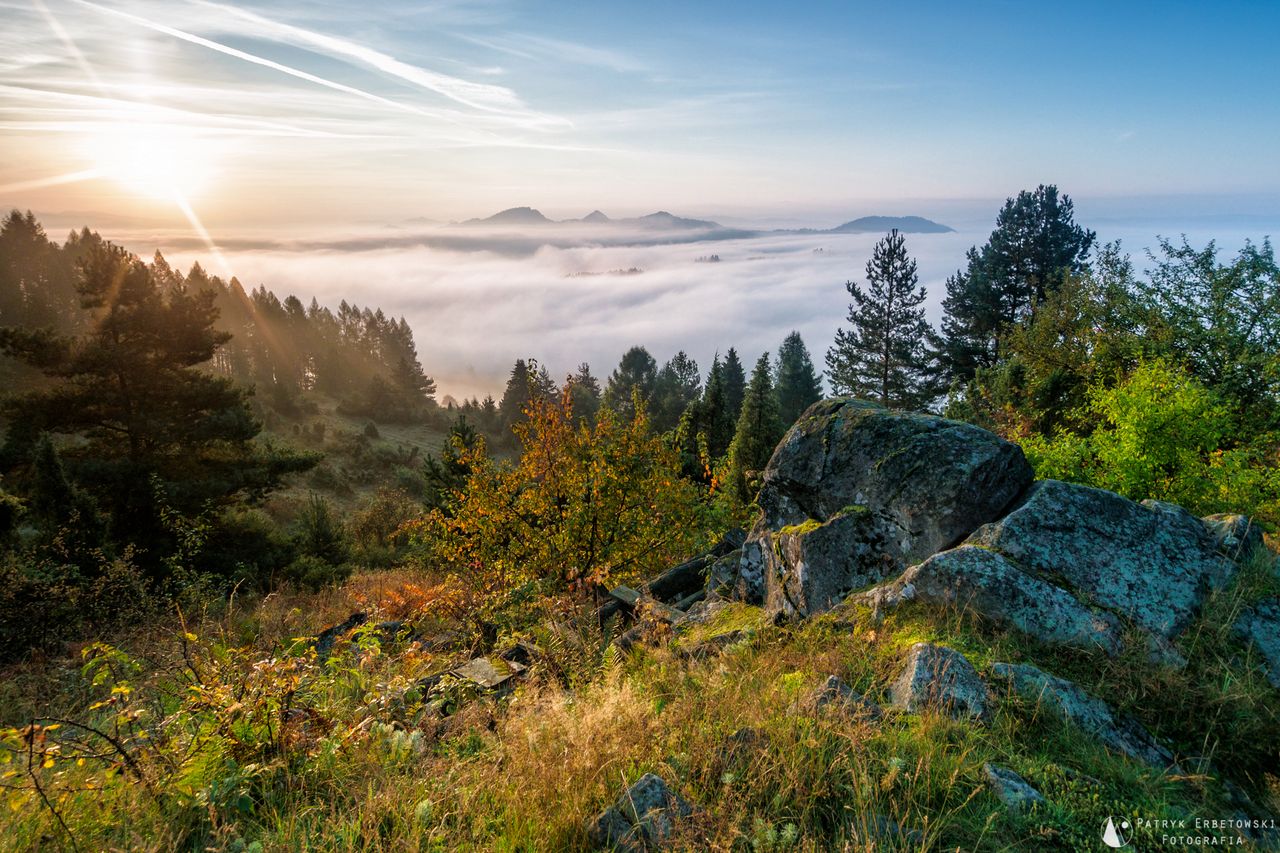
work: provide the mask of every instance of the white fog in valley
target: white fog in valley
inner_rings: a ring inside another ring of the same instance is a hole
[[[413,329],[424,368],[438,381],[438,397],[500,396],[513,360],[532,356],[560,378],[585,360],[603,382],[628,347],[644,344],[660,364],[681,348],[695,358],[705,374],[715,353],[735,346],[747,365],[766,350],[774,352],[789,330],[800,330],[818,366],[847,310],[846,279],[863,281],[865,264],[880,233],[824,234],[766,233],[753,238],[653,244],[663,236],[611,231],[616,241],[647,240],[651,245],[599,246],[600,232],[570,227],[488,230],[408,223],[398,228],[373,228],[268,240],[249,234],[216,234],[221,256],[193,247],[189,236],[102,227],[103,234],[148,258],[159,247],[172,264],[184,270],[197,261],[212,273],[236,275],[248,290],[263,284],[282,299],[289,294],[335,307],[342,298],[406,317]],[[1245,244],[1280,232],[1280,215],[1180,217],[1177,224],[1157,216],[1089,216],[1089,204],[1077,201],[1077,220],[1096,231],[1100,242],[1120,240],[1140,274],[1149,264],[1145,250],[1156,249],[1158,235],[1178,240],[1184,235],[1197,248],[1215,239],[1224,261]],[[928,318],[938,325],[946,277],[963,266],[966,249],[986,242],[1000,204],[992,201],[988,213],[969,209],[949,217],[924,206],[911,211],[956,228],[954,233],[907,235],[907,247],[918,262],[920,280],[928,289]],[[711,216],[743,228],[797,227],[792,219],[744,222]],[[51,215],[50,234],[60,238],[73,223]],[[803,223],[827,229],[839,221]]]

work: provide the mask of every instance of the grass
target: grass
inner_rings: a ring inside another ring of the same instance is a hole
[[[179,642],[172,627],[120,639],[137,672],[115,672],[97,688],[87,684],[73,661],[34,662],[5,681],[1,714],[17,727],[39,712],[148,734],[128,746],[143,775],[132,779],[117,757],[92,738],[101,757],[80,763],[66,730],[47,732],[46,742],[64,744],[51,766],[16,772],[0,806],[0,831],[11,849],[108,850],[586,850],[584,823],[644,772],[655,771],[699,807],[675,847],[696,850],[1092,849],[1109,814],[1153,818],[1231,816],[1222,785],[1202,773],[1174,778],[1119,757],[1035,705],[1002,695],[989,725],[965,724],[935,713],[888,713],[881,722],[835,710],[801,714],[799,701],[832,673],[872,697],[882,695],[912,642],[935,640],[965,653],[981,672],[996,660],[1033,661],[1134,714],[1188,755],[1204,757],[1273,808],[1280,807],[1275,775],[1280,701],[1228,628],[1244,605],[1280,590],[1274,569],[1260,558],[1249,563],[1233,586],[1214,595],[1182,643],[1187,669],[1154,672],[1135,649],[1119,659],[1041,648],[960,614],[905,606],[878,624],[853,605],[797,626],[772,626],[760,610],[736,603],[669,644],[638,647],[628,656],[578,654],[593,667],[567,690],[556,666],[540,667],[506,700],[455,695],[458,712],[442,717],[415,683],[460,655],[382,644],[369,632],[340,647],[330,664],[317,663],[294,641],[361,609],[403,617],[426,581],[408,572],[356,575],[341,588],[316,594],[278,594],[207,614],[186,627],[197,639]],[[989,761],[1013,768],[1048,797],[1050,805],[1021,816],[1008,815],[985,786],[981,766]],[[678,648],[740,629],[754,633],[703,661],[680,655]],[[884,819],[920,834],[875,838]],[[89,710],[123,682],[130,688],[115,704]],[[21,756],[11,753],[6,770],[22,768]],[[142,712],[134,724],[119,722],[125,712]],[[1150,832],[1139,828],[1138,846],[1151,842]],[[29,783],[38,779],[52,810]]]

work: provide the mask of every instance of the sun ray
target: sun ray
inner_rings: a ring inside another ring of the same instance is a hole
[[[194,210],[183,195],[179,191],[174,191],[173,199],[216,261],[220,268],[220,272],[228,281],[233,275],[230,265]]]

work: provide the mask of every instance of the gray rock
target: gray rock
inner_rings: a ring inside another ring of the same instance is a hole
[[[892,555],[900,550],[896,539],[890,539],[887,530],[896,529],[884,516],[862,508],[852,508],[837,513],[824,523],[812,522],[771,532],[767,540],[773,546],[762,551],[767,579],[766,608],[771,614],[806,616],[827,611],[841,602],[850,592],[902,571],[902,561]]]
[[[1235,633],[1258,652],[1263,660],[1268,680],[1275,688],[1280,689],[1280,596],[1262,601],[1243,611],[1233,626]]]
[[[1104,702],[1090,696],[1073,682],[1054,676],[1028,664],[995,663],[992,667],[993,676],[1008,681],[1014,692],[1031,701],[1038,702],[1098,739],[1109,748],[1160,769],[1176,769],[1173,755],[1163,746],[1137,721],[1117,714]]]
[[[743,555],[743,549],[739,548],[715,560],[707,567],[706,589],[710,596],[736,597],[735,592],[739,575],[739,570]]]
[[[980,525],[995,518],[1022,493],[1032,479],[1032,471],[1019,448],[978,427],[927,415],[891,411],[870,403],[835,398],[815,404],[793,426],[776,449],[766,469],[758,500],[763,512],[747,543],[759,542],[770,609],[788,615],[808,616],[827,608],[851,587],[888,577],[960,541]]]
[[[1014,628],[1047,644],[1102,650],[1111,655],[1118,653],[1122,645],[1122,625],[1112,614],[1092,610],[1068,592],[1037,577],[1027,574],[1001,555],[988,549],[964,545],[944,551],[909,569],[899,579],[867,593],[866,597],[878,611],[893,607],[904,601],[915,600],[934,606],[953,606],[971,611],[1001,626]]]
[[[671,836],[677,822],[692,815],[692,807],[682,796],[668,787],[664,780],[652,773],[646,773],[623,794],[616,806],[623,816],[634,826],[640,829],[641,835],[647,843],[656,845],[662,843]]]
[[[1236,570],[1236,564],[1217,553],[1217,545],[1200,520],[1175,505],[1152,502],[1144,506],[1107,491],[1047,480],[1035,483],[1024,501],[1002,519],[979,528],[966,542],[995,550],[1028,571],[1040,573],[1084,598],[1127,617],[1146,630],[1173,638],[1193,620],[1209,590],[1226,585]]]
[[[640,851],[661,845],[670,838],[678,822],[691,816],[693,811],[689,803],[655,774],[647,773],[620,795],[615,804],[588,822],[587,829],[591,842],[596,848],[625,851]]]
[[[763,605],[765,592],[765,570],[764,547],[760,540],[746,542],[743,547],[741,556],[732,585],[732,597],[749,604]]]
[[[1214,514],[1201,519],[1217,543],[1221,552],[1238,561],[1249,558],[1256,549],[1263,546],[1262,529],[1247,516],[1238,514]]]
[[[882,712],[879,706],[856,691],[835,675],[831,675],[799,704],[803,710],[815,712],[834,711],[853,715],[860,714],[872,719],[881,719]]]
[[[896,847],[903,842],[917,845],[923,842],[923,834],[917,830],[904,828],[891,818],[882,814],[873,814],[864,821],[864,826],[855,830],[855,835],[861,839],[871,842],[873,850],[877,842],[885,841]]]
[[[1012,813],[1019,813],[1038,804],[1042,804],[1047,802],[1041,793],[1033,787],[1022,777],[1011,769],[989,763],[985,763],[983,769],[988,785],[994,794],[1006,807]]]
[[[906,665],[890,687],[890,694],[894,705],[909,712],[915,712],[927,707],[942,710],[954,717],[981,720],[989,718],[989,695],[986,685],[973,667],[963,655],[948,648],[928,643],[917,643],[911,648]]]

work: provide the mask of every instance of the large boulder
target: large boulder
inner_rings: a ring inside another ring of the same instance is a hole
[[[960,653],[945,647],[929,643],[917,643],[911,648],[906,664],[890,687],[890,693],[893,705],[908,712],[915,712],[928,708],[942,711],[958,719],[986,720],[990,715],[990,699],[987,687],[970,662]]]
[[[1107,491],[1050,480],[1036,482],[1023,501],[1000,520],[981,526],[965,543],[992,549],[1024,569],[1044,576],[1098,605],[1127,617],[1143,629],[1167,638],[1177,636],[1194,618],[1209,591],[1228,583],[1238,564],[1218,553],[1218,544],[1201,520],[1173,504],[1152,502],[1142,505]]]
[[[1060,717],[1070,721],[1111,749],[1160,769],[1170,769],[1178,772],[1173,755],[1162,745],[1136,720],[1116,713],[1104,702],[1089,695],[1075,683],[1052,675],[1030,664],[994,663],[991,669],[992,676],[1006,681],[1015,693],[1030,701],[1040,703]]]
[[[967,609],[1000,626],[1013,628],[1044,643],[1092,650],[1100,649],[1111,655],[1118,653],[1122,645],[1122,625],[1112,614],[1093,610],[1068,592],[1038,577],[1026,573],[998,553],[984,548],[963,545],[935,555],[908,570],[899,578],[867,592],[866,599],[878,612],[912,600],[931,606]]]
[[[1032,470],[1018,447],[978,427],[932,416],[891,411],[870,403],[835,398],[815,404],[793,426],[776,449],[764,473],[758,503],[763,511],[744,552],[744,575],[754,580],[756,570],[762,573],[768,607],[775,614],[807,616],[828,609],[850,591],[895,574],[941,550],[953,546],[979,526],[998,517],[1031,484]]]

